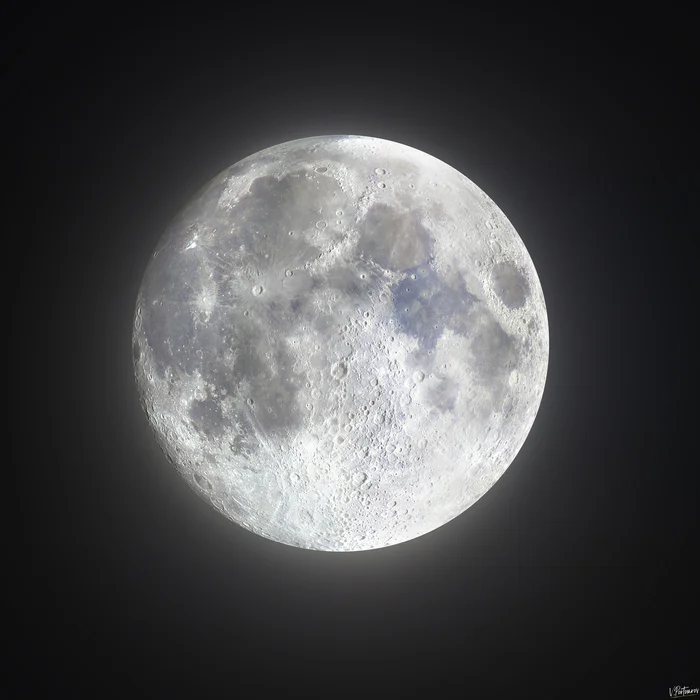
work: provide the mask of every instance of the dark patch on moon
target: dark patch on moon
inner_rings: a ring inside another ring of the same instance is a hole
[[[268,266],[275,260],[293,261],[297,259],[312,259],[308,254],[310,246],[299,233],[323,218],[324,214],[320,213],[324,206],[328,210],[326,216],[335,218],[334,209],[349,209],[349,203],[346,196],[334,178],[318,174],[310,175],[302,168],[281,177],[261,176],[252,182],[248,193],[242,196],[237,203],[233,217],[236,229],[247,249],[256,259],[256,263],[264,268]],[[289,231],[297,231],[297,236],[289,236]]]
[[[302,427],[301,415],[296,406],[296,394],[307,378],[294,373],[292,357],[283,342],[300,322],[312,286],[317,283],[302,266],[319,255],[317,248],[306,243],[302,229],[321,218],[318,209],[323,203],[349,210],[336,181],[319,174],[310,179],[302,169],[279,178],[264,176],[253,180],[249,192],[238,200],[235,210],[226,214],[228,225],[220,230],[230,232],[232,223],[235,237],[208,230],[206,249],[181,250],[191,218],[223,215],[209,212],[207,202],[217,202],[227,177],[217,180],[215,189],[204,188],[199,199],[186,210],[193,215],[179,218],[171,229],[173,243],[161,247],[157,256],[153,258],[144,279],[143,296],[149,301],[144,306],[143,335],[151,348],[158,374],[162,379],[169,367],[174,375],[200,372],[205,382],[226,395],[253,402],[252,406],[245,404],[256,429],[271,434],[296,431]],[[244,264],[264,275],[272,271],[281,275],[278,293],[251,296],[244,305],[231,283],[231,273]],[[197,429],[207,435],[220,435],[224,429],[221,408],[212,398],[191,405],[190,418]],[[217,302],[205,323],[197,309],[197,295],[205,287],[216,290]],[[254,388],[251,397],[239,396],[242,382]],[[270,346],[266,329],[275,329],[271,337],[279,339]],[[248,318],[242,314],[246,308],[252,311]],[[294,272],[284,277],[286,268]],[[300,235],[289,236],[290,229]]]
[[[193,400],[189,409],[189,415],[193,426],[200,432],[209,437],[221,436],[224,428],[223,417],[220,404],[215,400],[209,397],[203,400]]]
[[[235,375],[239,382],[242,378],[253,388],[250,395],[242,398],[248,401],[249,411],[248,420],[268,434],[280,434],[288,431],[295,433],[303,427],[302,413],[298,409],[295,396],[306,381],[306,376],[293,371],[294,360],[281,341],[272,346],[266,345],[262,335],[251,334],[243,341],[234,345],[237,355],[235,363]]]
[[[141,304],[143,317],[142,326],[146,340],[152,351],[157,375],[163,379],[165,367],[173,367],[190,375],[196,366],[191,350],[195,339],[195,320],[191,310],[196,294],[196,288],[200,267],[196,258],[184,256],[170,246],[166,246],[149,264],[144,278],[142,294],[144,300]]]
[[[492,393],[494,406],[500,402],[507,387],[507,379],[510,371],[518,366],[520,354],[516,339],[507,333],[493,317],[489,315],[477,327],[476,333],[471,344],[471,351],[473,359],[473,366],[482,385]]]
[[[429,263],[408,270],[408,274],[405,279],[390,288],[394,301],[394,313],[399,329],[403,332],[419,340],[423,349],[433,349],[447,327],[457,330],[459,321],[464,322],[478,299],[464,288],[456,290],[441,278]]]
[[[195,323],[189,308],[177,305],[156,305],[144,312],[144,319],[143,326],[146,339],[152,351],[156,373],[160,378],[164,378],[166,368],[172,368],[177,371],[191,376],[199,364],[194,345],[196,340]]]
[[[427,263],[430,255],[431,238],[428,232],[422,225],[417,212],[403,213],[385,204],[377,203],[370,207],[365,217],[359,224],[360,237],[358,243],[358,250],[361,256],[387,270],[402,271]]]
[[[338,316],[334,314],[324,314],[316,318],[314,322],[314,327],[318,332],[330,334],[341,322]]]
[[[298,431],[302,426],[302,415],[296,407],[296,394],[307,378],[294,373],[292,357],[285,347],[284,340],[298,323],[304,294],[289,299],[279,296],[271,301],[261,300],[254,319],[244,316],[242,307],[215,305],[207,322],[198,321],[193,291],[182,291],[190,284],[194,287],[206,268],[201,259],[173,251],[158,257],[159,262],[148,279],[145,291],[146,298],[156,302],[144,305],[143,332],[152,351],[158,376],[164,378],[166,369],[170,368],[175,375],[201,373],[202,378],[217,391],[241,400],[239,386],[244,382],[254,387],[251,417],[257,428],[271,435]],[[213,398],[191,404],[190,418],[195,428],[207,436],[220,436],[225,430],[220,406]],[[293,278],[303,291],[311,283],[300,273]],[[176,302],[159,304],[158,300],[170,294],[180,294]],[[270,345],[264,328],[273,328],[278,341]],[[172,289],[176,278],[180,281],[180,291]],[[295,311],[290,305],[296,299]]]
[[[363,284],[354,267],[340,266],[335,266],[328,271],[327,277],[324,281],[326,286],[339,291],[347,298],[353,299],[364,298],[366,295],[366,289],[367,285]]]
[[[195,297],[200,263],[195,257],[181,254],[171,246],[165,246],[149,263],[144,278],[143,296],[148,301],[147,305],[142,304],[145,311],[161,303],[189,304]]]
[[[261,197],[265,198],[267,203],[271,205],[279,204],[278,200],[284,197],[292,187],[288,176],[281,178],[276,178],[272,176],[263,176],[254,180],[250,186],[249,191],[255,197]]]
[[[426,397],[429,404],[443,412],[451,412],[455,406],[455,402],[459,392],[459,388],[455,382],[449,378],[441,375],[438,375],[428,380],[425,389]]]
[[[493,290],[502,302],[510,309],[514,309],[521,308],[524,304],[530,291],[528,282],[523,273],[514,265],[508,262],[501,262],[494,265],[491,274],[491,279]]]
[[[252,424],[248,416],[241,411],[236,413],[235,420],[238,427],[229,445],[230,452],[237,456],[241,456],[245,459],[256,453],[259,447],[259,443],[255,437],[255,432]],[[251,469],[252,467],[244,464],[244,468]]]

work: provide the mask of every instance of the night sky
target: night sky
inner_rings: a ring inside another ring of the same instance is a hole
[[[689,207],[697,202],[697,167],[694,157],[691,17],[614,13],[510,16],[504,7],[470,18],[427,5],[422,11],[335,6],[281,13],[272,5],[233,12],[226,16],[202,7],[86,16],[83,9],[34,7],[5,20],[2,88],[5,152],[4,258],[12,309],[5,409],[10,418],[11,472],[18,480],[9,510],[20,510],[19,563],[5,572],[18,586],[9,616],[20,620],[8,667],[25,688],[19,695],[110,697],[262,697],[274,689],[286,697],[511,697],[662,698],[673,685],[700,685],[698,626],[697,406],[698,224]],[[237,160],[276,143],[306,136],[343,133],[383,137],[424,150],[460,170],[497,202],[526,244],[543,286],[550,327],[551,356],[544,398],[532,432],[511,467],[485,497],[454,521],[418,539],[386,549],[348,554],[307,551],[267,541],[229,522],[191,492],[158,449],[139,403],[131,366],[131,331],[135,298],[148,258],[172,217],[205,182]]]

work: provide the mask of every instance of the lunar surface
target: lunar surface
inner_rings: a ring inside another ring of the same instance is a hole
[[[163,236],[147,267],[137,299],[133,333],[134,367],[141,401],[162,449],[189,486],[230,520],[264,537],[296,547],[335,551],[367,550],[394,545],[428,533],[464,512],[491,488],[515,458],[533,425],[544,389],[549,353],[548,325],[543,292],[528,251],[506,216],[478,186],[447,164],[414,148],[377,138],[354,136],[322,136],[283,143],[249,156],[212,179],[177,216]]]

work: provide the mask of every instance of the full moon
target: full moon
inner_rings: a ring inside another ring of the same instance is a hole
[[[544,392],[549,352],[548,323],[542,287],[525,245],[505,215],[481,189],[453,167],[415,148],[378,138],[342,135],[307,138],[280,144],[246,157],[208,182],[167,228],[147,266],[137,298],[132,338],[135,375],[142,405],[163,451],[192,489],[230,520],[265,538],[296,547],[330,551],[370,550],[398,544],[431,532],[464,512],[493,486],[516,457],[533,425]]]

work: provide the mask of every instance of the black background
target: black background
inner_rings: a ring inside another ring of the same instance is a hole
[[[2,89],[5,153],[4,257],[12,302],[7,395],[16,506],[20,512],[20,588],[10,616],[21,620],[11,667],[26,695],[45,687],[50,698],[69,692],[97,697],[264,697],[271,688],[291,697],[668,697],[668,685],[697,685],[697,447],[697,218],[691,218],[691,196],[697,189],[690,16],[617,12],[514,15],[499,6],[489,16],[456,6],[275,7],[217,13],[211,8],[124,11],[37,7],[6,17]],[[388,549],[350,554],[310,552],[264,540],[225,521],[182,483],[157,448],[138,402],[131,367],[131,329],[135,297],[148,257],[171,218],[200,186],[228,165],[266,146],[306,135],[367,134],[406,143],[442,159],[474,180],[503,209],[527,245],[544,289],[550,325],[551,355],[545,396],[532,433],[512,466],[490,492],[459,518],[426,536]]]

